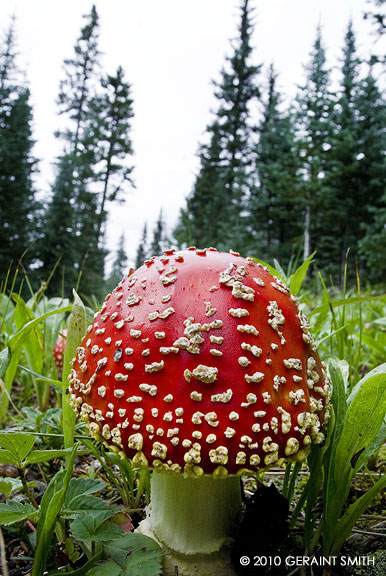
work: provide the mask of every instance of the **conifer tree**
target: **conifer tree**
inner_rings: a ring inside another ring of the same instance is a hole
[[[138,246],[136,256],[135,265],[136,269],[140,267],[144,262],[147,257],[148,250],[147,243],[147,223],[145,222],[143,229],[141,240]]]
[[[131,126],[131,120],[133,116],[133,103],[130,84],[125,80],[123,69],[119,66],[115,75],[107,75],[102,79],[100,92],[91,99],[89,110],[89,125],[84,140],[84,146],[88,151],[92,150],[94,157],[93,180],[99,188],[97,192],[97,245],[100,246],[103,235],[103,228],[106,221],[106,203],[121,200],[121,194],[134,185],[131,178],[133,166],[128,164],[127,159],[133,152],[132,144],[130,136]]]
[[[122,233],[119,240],[118,247],[115,258],[113,262],[111,272],[109,278],[107,282],[107,288],[109,292],[114,289],[122,279],[126,275],[128,274],[128,262],[127,255],[125,249],[125,237],[124,233]]]
[[[32,137],[32,109],[30,103],[30,93],[17,67],[15,45],[14,24],[12,21],[0,52],[0,247],[0,279],[4,280],[12,260],[16,264],[38,235],[38,224],[39,204],[36,199],[33,183],[33,174],[36,161],[32,155],[33,142]],[[23,259],[24,266],[28,266],[34,258],[35,248],[26,253]]]
[[[45,276],[49,275],[61,258],[60,273],[55,274],[51,280],[50,287],[51,293],[57,293],[63,286],[65,295],[69,294],[86,263],[96,245],[96,232],[95,221],[96,207],[86,186],[92,177],[93,154],[84,145],[84,138],[86,133],[88,120],[88,109],[91,96],[92,84],[95,80],[99,55],[98,47],[99,21],[95,6],[93,5],[90,14],[85,16],[86,22],[82,28],[74,49],[73,59],[66,59],[64,63],[64,78],[60,84],[58,103],[60,114],[65,114],[69,121],[68,127],[56,133],[64,142],[63,156],[58,160],[58,168],[52,196],[46,215],[45,237],[42,246],[42,257]],[[93,294],[95,287],[85,273],[83,277],[81,288],[84,293]],[[93,265],[99,267],[99,278],[103,279],[103,270],[104,260],[102,256],[97,263],[93,257]],[[57,230],[62,230],[63,234],[57,235]],[[66,213],[66,222],[61,220]],[[64,212],[58,210],[59,205]]]
[[[241,249],[245,241],[243,211],[245,199],[250,182],[250,174],[252,165],[250,111],[251,102],[259,95],[255,82],[259,67],[249,64],[252,53],[251,38],[253,30],[249,0],[243,0],[241,6],[241,21],[238,29],[239,35],[233,46],[233,55],[226,58],[226,64],[222,70],[220,82],[215,83],[215,95],[217,102],[217,111],[214,119],[207,129],[207,143],[202,145],[199,152],[200,166],[193,190],[188,198],[185,212],[181,213],[180,220],[176,233],[180,243],[184,235],[197,245],[212,245],[222,249]]]
[[[258,128],[259,139],[256,148],[256,171],[257,183],[252,189],[249,197],[247,207],[250,218],[249,226],[251,237],[249,247],[250,253],[260,253],[265,260],[277,259],[282,263],[287,262],[290,258],[298,253],[302,237],[302,228],[299,193],[300,180],[298,174],[299,165],[296,153],[295,142],[295,136],[290,113],[281,111],[281,97],[276,87],[277,77],[271,64],[268,80],[268,98],[264,104],[263,117],[261,124]]]
[[[355,37],[351,20],[346,30],[343,52],[341,72],[341,84],[333,115],[334,128],[331,140],[331,150],[329,156],[329,164],[325,179],[327,184],[323,195],[324,205],[324,226],[320,231],[318,246],[320,256],[319,260],[325,272],[333,275],[336,280],[343,281],[345,257],[350,253],[353,261],[357,253],[360,223],[366,202],[359,184],[357,158],[359,153],[358,140],[358,122],[356,106],[356,101],[358,90],[358,78],[360,62],[356,54]],[[355,274],[355,265],[349,267],[349,272]]]
[[[362,218],[357,232],[360,237],[359,243],[360,253],[362,257],[362,269],[368,278],[377,283],[384,281],[386,270],[385,252],[386,246],[386,195],[385,191],[386,171],[386,160],[385,156],[386,140],[385,128],[386,122],[386,103],[378,87],[377,82],[370,69],[369,73],[361,82],[357,101],[358,113],[359,156],[358,163],[359,186],[362,192],[364,201]]]
[[[133,185],[131,178],[132,167],[127,160],[132,153],[132,145],[130,135],[132,108],[131,87],[125,79],[123,69],[119,67],[115,75],[100,76],[98,52],[99,20],[95,7],[93,6],[76,44],[73,58],[65,60],[65,75],[60,87],[59,100],[60,112],[68,117],[68,126],[58,134],[64,142],[63,161],[58,163],[59,167],[52,200],[47,213],[47,226],[43,258],[46,274],[53,268],[59,254],[66,263],[65,293],[72,289],[75,273],[80,279],[80,292],[87,295],[96,294],[103,289],[104,266],[106,253],[104,246],[104,238],[107,215],[107,202],[121,200],[121,194]],[[65,211],[69,218],[65,233],[68,237],[61,237],[55,253],[49,246],[49,241],[63,224],[58,221],[60,214],[54,204],[62,205],[67,202]],[[62,278],[58,275],[52,279],[52,291],[56,290]],[[62,195],[63,185],[66,189],[66,195]]]
[[[153,231],[153,237],[150,246],[150,256],[157,256],[161,255],[165,247],[165,225],[164,221],[162,207],[161,209],[158,218]]]
[[[304,228],[303,259],[308,258],[313,250],[318,247],[320,236],[324,226],[324,215],[325,198],[328,191],[328,186],[326,178],[329,161],[333,126],[332,121],[333,99],[329,89],[330,82],[329,73],[326,62],[326,55],[322,40],[321,28],[319,25],[309,62],[305,67],[306,81],[300,89],[297,99],[298,154],[301,159],[302,186],[301,191],[303,199]]]

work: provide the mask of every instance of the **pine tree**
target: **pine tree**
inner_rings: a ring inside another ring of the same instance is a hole
[[[36,161],[32,155],[33,142],[32,137],[32,112],[29,89],[25,87],[25,81],[21,76],[17,67],[15,46],[14,23],[12,22],[0,53],[0,243],[1,247],[0,256],[0,278],[4,280],[11,261],[16,264],[38,235],[38,226],[39,204],[36,199],[33,183],[33,174]],[[23,257],[23,264],[27,267],[34,259],[34,247]]]
[[[157,256],[162,255],[163,251],[165,247],[165,225],[163,217],[163,212],[161,208],[158,218],[153,231],[153,237],[150,246],[150,256]]]
[[[144,226],[140,243],[137,250],[135,264],[136,269],[140,267],[144,262],[147,257],[148,252],[147,241],[147,223],[145,222]]]
[[[101,82],[101,92],[92,98],[89,108],[89,125],[83,141],[84,148],[93,153],[94,157],[93,180],[98,187],[97,196],[97,234],[96,243],[99,247],[103,238],[103,229],[106,222],[106,202],[121,201],[121,196],[128,188],[133,186],[131,175],[133,169],[132,165],[128,165],[127,158],[133,153],[132,142],[130,137],[131,125],[131,120],[133,116],[133,103],[130,84],[125,81],[123,69],[119,66],[115,75],[107,75]]]
[[[386,103],[378,87],[375,79],[370,68],[369,74],[361,82],[357,100],[358,114],[359,153],[358,164],[359,184],[365,204],[361,207],[363,211],[361,222],[358,228],[357,232],[361,237],[359,244],[362,261],[362,269],[368,278],[377,283],[384,281],[386,270],[385,254],[386,244],[386,195],[385,191],[386,169],[386,161],[384,152],[386,147],[386,136],[384,128],[386,124]]]
[[[197,246],[210,245],[223,249],[242,249],[244,242],[244,225],[243,210],[245,199],[250,182],[250,174],[252,166],[250,112],[251,103],[259,94],[254,81],[260,68],[249,63],[252,54],[251,37],[253,30],[249,0],[243,0],[241,6],[241,19],[238,39],[233,45],[233,56],[226,58],[226,64],[222,71],[220,83],[215,83],[215,96],[218,102],[216,116],[207,129],[207,144],[201,145],[199,153],[200,167],[193,190],[187,200],[187,208],[181,213],[179,224],[175,233],[180,243],[184,235]]]
[[[325,50],[322,41],[321,29],[319,25],[309,64],[305,67],[306,75],[306,82],[301,88],[297,98],[298,153],[301,160],[302,188],[302,207],[304,219],[304,240],[303,259],[308,258],[313,250],[318,247],[319,239],[324,228],[325,204],[326,196],[329,192],[326,177],[329,161],[333,125],[332,121],[333,99],[329,89],[330,80],[326,60]],[[317,255],[322,259],[323,253]]]
[[[118,284],[122,279],[128,272],[128,262],[127,255],[125,249],[125,238],[124,233],[122,233],[119,240],[118,247],[115,258],[113,262],[111,272],[109,278],[107,282],[107,287],[108,291],[112,291]]]
[[[64,151],[58,162],[58,168],[51,201],[47,209],[45,235],[42,250],[42,257],[45,276],[49,275],[60,258],[59,272],[51,279],[50,292],[54,293],[63,286],[65,295],[70,293],[81,273],[82,280],[79,290],[88,295],[95,293],[97,285],[103,279],[104,263],[104,255],[99,253],[97,243],[96,204],[88,189],[88,185],[93,176],[93,151],[84,146],[84,140],[87,133],[89,106],[98,65],[99,53],[98,49],[99,21],[95,6],[93,5],[74,48],[74,57],[64,61],[64,78],[61,82],[58,101],[60,113],[67,116],[70,122],[67,128],[56,133],[64,142]],[[88,278],[87,270],[96,269],[95,277]],[[54,237],[56,239],[54,251],[51,243]],[[64,213],[67,217],[63,223]],[[87,260],[91,260],[88,267]]]
[[[251,190],[247,207],[250,218],[250,228],[251,238],[249,246],[250,253],[259,253],[264,259],[271,260],[275,258],[284,263],[298,253],[302,235],[302,228],[299,193],[299,187],[300,183],[298,173],[299,164],[296,154],[294,129],[292,124],[293,120],[291,114],[281,111],[281,97],[276,87],[277,77],[271,64],[268,80],[268,98],[264,105],[263,118],[261,124],[258,128],[259,139],[256,148],[256,168],[257,184]]]
[[[342,282],[344,273],[344,262],[349,252],[354,262],[358,247],[358,231],[366,200],[359,185],[357,157],[359,153],[358,140],[358,121],[356,107],[356,101],[358,89],[358,78],[360,62],[356,54],[355,37],[351,20],[346,31],[341,70],[341,85],[333,114],[334,128],[329,157],[329,164],[326,176],[327,185],[324,195],[324,228],[319,232],[318,247],[321,257],[321,263],[325,271]],[[349,272],[355,274],[355,265],[349,267]]]

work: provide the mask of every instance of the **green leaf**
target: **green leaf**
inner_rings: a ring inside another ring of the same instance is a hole
[[[72,453],[72,449],[59,449],[57,450],[34,450],[27,456],[25,460],[25,464],[33,464],[35,463],[46,462],[55,458],[60,458]]]
[[[57,518],[61,510],[68,487],[72,476],[75,457],[77,452],[78,444],[75,444],[73,448],[67,469],[57,472],[50,482],[42,498],[40,508],[40,516],[36,533],[36,541],[37,543],[32,571],[32,576],[41,576],[44,572],[50,547],[52,536]]]
[[[104,511],[108,511],[112,513],[115,512],[110,509],[108,503],[100,498],[90,495],[80,495],[75,497],[70,501],[68,506],[63,511],[63,513],[69,516],[75,517],[80,514],[89,513],[95,517],[97,517],[99,512]],[[108,517],[110,517],[110,513]]]
[[[350,463],[355,454],[366,448],[376,437],[382,425],[386,412],[386,373],[376,374],[363,381],[361,386],[356,393],[347,409],[347,414],[345,423],[340,440],[336,448],[337,470],[339,473],[339,462]]]
[[[134,532],[122,534],[121,537],[110,544],[105,545],[105,555],[117,561],[122,566],[128,553],[132,553],[136,550],[143,549],[147,550],[152,556],[157,554],[160,559],[163,555],[163,552],[157,542],[151,538],[142,534]]]
[[[0,435],[0,446],[11,452],[15,456],[18,467],[21,467],[22,462],[30,452],[35,442],[35,436],[31,434],[22,433],[16,432],[2,432]]]
[[[70,373],[72,359],[76,356],[76,352],[87,329],[87,321],[85,308],[80,298],[73,290],[74,300],[71,313],[68,320],[68,328],[63,366],[62,408],[63,427],[64,437],[64,444],[65,448],[72,447],[74,442],[75,424],[75,413],[70,404],[70,395],[66,393],[68,384],[68,377]]]
[[[9,365],[11,359],[11,355],[10,351],[8,347],[5,347],[0,353],[0,378],[3,378]]]
[[[32,505],[28,503],[24,504],[16,501],[12,501],[8,503],[0,503],[0,525],[9,525],[29,518],[36,515],[37,511]]]
[[[0,492],[4,495],[7,500],[11,494],[16,491],[21,489],[22,487],[22,483],[20,479],[18,478],[4,477],[0,477]]]
[[[297,295],[303,283],[305,277],[307,273],[309,267],[312,262],[316,252],[314,252],[308,257],[294,273],[291,277],[290,280],[289,286],[291,294],[295,296]]]
[[[12,452],[8,450],[0,450],[0,463],[3,464],[12,464],[18,467],[19,463],[17,456]]]
[[[281,273],[272,266],[266,262],[262,260],[252,257],[252,258],[256,263],[260,264],[268,269],[270,273],[274,276],[279,277],[284,283],[284,277],[280,274]]]
[[[105,486],[105,482],[92,478],[72,478],[69,485],[65,498],[64,503],[64,507],[70,509],[72,500],[79,496],[83,496],[93,494],[102,490]]]
[[[337,526],[333,543],[331,550],[331,555],[335,555],[338,553],[359,517],[366,509],[379,492],[381,492],[386,486],[386,476],[383,476],[368,490],[357,500],[351,504],[341,518]]]
[[[101,541],[105,541],[105,542],[119,538],[122,534],[122,529],[115,524],[109,523],[104,523],[114,512],[110,510],[106,510],[90,514],[83,515],[75,520],[71,524],[71,531],[74,538],[78,540]]]
[[[12,353],[22,347],[27,337],[34,328],[41,322],[52,315],[70,311],[72,307],[70,306],[65,306],[65,307],[45,313],[38,317],[30,321],[20,330],[9,339],[8,345]]]

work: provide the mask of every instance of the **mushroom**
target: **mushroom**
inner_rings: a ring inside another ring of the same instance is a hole
[[[91,434],[123,457],[131,458],[134,465],[152,468],[151,499],[147,518],[140,525],[140,531],[155,538],[166,549],[164,574],[189,574],[222,575],[233,574],[227,550],[242,510],[240,475],[245,470],[258,471],[286,460],[301,460],[308,454],[312,442],[319,443],[324,440],[322,429],[330,393],[326,372],[320,360],[306,319],[285,284],[261,265],[234,252],[222,253],[212,248],[201,250],[191,248],[185,251],[166,250],[163,256],[151,258],[139,269],[125,278],[106,299],[78,349],[69,379],[72,405],[88,424]]]
[[[61,378],[63,370],[64,353],[66,345],[67,329],[63,329],[59,333],[54,347],[52,352],[58,375]]]

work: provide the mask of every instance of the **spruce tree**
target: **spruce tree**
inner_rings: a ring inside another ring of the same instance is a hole
[[[238,29],[239,35],[233,46],[233,55],[226,59],[226,63],[221,73],[221,81],[215,84],[215,95],[217,102],[216,116],[207,129],[206,143],[201,146],[199,151],[200,167],[193,189],[187,200],[186,211],[181,213],[176,235],[180,244],[185,232],[190,241],[198,246],[211,245],[223,249],[242,249],[245,243],[243,208],[250,183],[252,162],[251,143],[250,106],[259,93],[254,80],[260,68],[250,63],[252,53],[251,38],[253,30],[249,0],[243,0],[241,6],[241,21]]]
[[[148,252],[147,241],[147,223],[145,222],[142,234],[141,240],[138,246],[136,256],[135,265],[136,269],[140,267],[144,262],[147,257]]]
[[[305,67],[306,81],[301,88],[296,100],[297,108],[297,140],[298,152],[301,163],[302,182],[301,187],[304,236],[303,237],[303,259],[308,258],[313,250],[318,247],[320,237],[324,230],[325,204],[329,191],[326,177],[329,163],[333,125],[332,120],[333,98],[329,90],[330,80],[325,51],[322,40],[321,29],[319,25],[309,62]],[[323,255],[321,251],[318,255],[323,266]]]
[[[165,247],[165,225],[163,217],[163,212],[161,208],[158,218],[153,231],[153,237],[151,242],[149,251],[151,256],[157,256],[162,255],[163,251]]]
[[[65,115],[70,123],[65,129],[57,132],[57,136],[64,141],[64,150],[58,162],[58,168],[51,201],[47,209],[45,235],[42,247],[42,259],[46,278],[60,259],[59,271],[51,279],[50,292],[55,293],[63,287],[65,296],[69,294],[79,278],[80,273],[83,277],[79,290],[88,295],[95,293],[95,278],[89,279],[87,272],[82,274],[85,270],[87,260],[92,259],[92,266],[98,269],[97,282],[103,279],[104,261],[103,255],[95,254],[97,233],[96,218],[96,206],[89,192],[88,185],[93,175],[93,153],[84,146],[84,139],[87,132],[89,106],[98,66],[99,53],[98,49],[99,21],[94,4],[89,15],[85,16],[86,22],[75,45],[73,58],[64,60],[64,78],[61,82],[58,101],[60,114]],[[53,251],[52,238],[57,240]],[[67,219],[63,223],[64,213]]]
[[[386,104],[370,68],[368,75],[361,81],[357,100],[358,114],[359,155],[358,160],[358,170],[359,186],[363,195],[362,218],[357,231],[360,237],[359,246],[361,257],[362,270],[366,277],[377,283],[384,282],[386,270],[385,252],[386,248],[386,195],[385,191],[386,171],[386,160],[384,152],[386,147],[386,136],[384,128],[386,124]]]
[[[25,87],[25,81],[17,68],[14,29],[14,23],[12,22],[0,51],[0,247],[0,277],[3,282],[12,260],[15,266],[23,255],[23,263],[26,268],[35,259],[35,250],[33,246],[25,253],[32,243],[38,236],[38,226],[39,204],[36,199],[33,183],[33,174],[36,161],[32,155],[33,142],[32,135],[32,112],[29,89]]]
[[[127,157],[133,153],[132,142],[130,136],[133,113],[133,103],[130,84],[125,80],[123,68],[118,67],[116,74],[102,78],[100,92],[91,99],[89,107],[89,124],[83,142],[85,150],[92,151],[94,156],[93,161],[95,167],[93,171],[93,178],[97,191],[97,235],[96,242],[99,247],[103,238],[103,229],[106,222],[106,208],[107,202],[120,201],[122,195],[128,188],[133,186],[131,175],[134,166],[128,164]]]
[[[288,262],[290,258],[298,253],[302,237],[302,228],[299,192],[300,180],[298,174],[299,165],[296,153],[295,138],[292,115],[288,112],[281,112],[281,96],[276,87],[277,77],[271,64],[268,79],[268,98],[264,104],[263,119],[257,131],[259,138],[256,148],[256,171],[257,183],[251,190],[247,206],[249,217],[250,241],[248,249],[251,254],[258,253],[266,260],[278,259],[281,263]]]
[[[128,274],[128,262],[127,255],[125,249],[125,237],[124,233],[122,233],[119,240],[118,247],[115,258],[113,262],[111,272],[108,279],[107,284],[107,290],[112,291],[118,284],[122,280],[124,276]]]
[[[357,158],[359,153],[358,138],[358,122],[356,106],[359,79],[358,78],[360,62],[356,54],[355,37],[351,20],[346,31],[341,70],[341,84],[333,116],[334,128],[329,157],[329,164],[326,176],[327,186],[323,197],[324,201],[324,228],[319,232],[318,247],[321,257],[321,264],[326,272],[333,275],[336,280],[343,281],[345,259],[349,253],[354,264],[357,253],[360,223],[366,204],[366,200],[359,183],[358,163]],[[349,271],[355,275],[355,265],[349,266]]]

